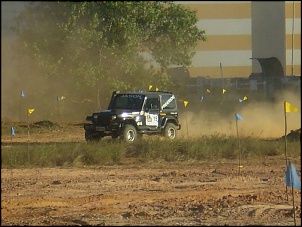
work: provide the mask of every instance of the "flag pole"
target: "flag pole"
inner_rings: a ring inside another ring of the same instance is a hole
[[[286,168],[288,164],[287,153],[287,121],[286,106],[286,101],[284,101],[284,108],[285,124],[285,133],[284,137],[285,145],[285,156]],[[288,200],[288,193],[287,186],[286,184],[286,188],[287,202]]]
[[[186,112],[188,111],[185,111],[186,124],[187,132],[187,139],[188,137],[188,124],[187,117],[187,113]]]
[[[11,175],[12,177],[12,152],[10,152],[10,163]],[[12,141],[13,133],[11,132],[11,148],[12,146]],[[11,131],[12,131],[13,131],[13,127],[11,127]],[[1,158],[1,166],[2,164],[2,157]],[[1,154],[2,155],[2,151]]]
[[[30,120],[29,122],[29,115],[31,114],[27,113],[27,121],[28,125],[27,123],[28,129],[28,144],[30,139],[29,138],[30,125],[29,124]]]
[[[12,143],[13,131],[13,127],[11,125],[11,145],[12,147]]]
[[[239,138],[238,125],[237,121],[238,122],[237,118],[236,117],[236,124],[237,138],[238,145],[239,159],[238,166],[239,176],[241,173],[240,172],[241,162],[241,158],[240,143]]]
[[[19,114],[18,112],[19,118],[19,122],[21,122],[21,103],[22,97],[20,94],[19,101],[19,112],[18,110]]]
[[[30,136],[30,122],[29,118],[32,113],[33,113],[35,109],[29,109],[27,110],[27,114],[28,128],[28,141],[27,145],[28,157],[28,161],[30,157],[29,150],[29,146],[30,138],[29,140]]]
[[[186,121],[187,135],[187,139],[188,137],[188,126],[187,115],[187,111],[185,110],[185,117]],[[184,105],[185,107],[186,109],[186,107],[188,103],[188,101],[184,101]]]
[[[10,152],[10,156],[9,160],[10,158],[9,162],[11,175],[10,182],[11,184],[11,179],[13,179],[13,175],[12,164],[12,152]],[[15,134],[13,126],[11,126],[11,148],[12,146],[12,141],[13,137]],[[3,161],[2,156],[2,151],[1,154],[1,168],[2,166],[2,159]]]
[[[291,185],[292,189],[292,194],[293,206],[294,222],[295,227],[296,225],[296,218],[295,211],[294,196],[294,180],[292,171],[292,167],[291,162],[289,162],[290,172]]]
[[[286,100],[284,103],[284,109],[285,123],[285,136],[284,134],[285,142],[285,153],[286,167],[288,163],[287,152],[287,121],[286,106]]]
[[[59,99],[61,98],[57,97],[57,101],[58,113],[58,118],[60,121],[60,112]]]

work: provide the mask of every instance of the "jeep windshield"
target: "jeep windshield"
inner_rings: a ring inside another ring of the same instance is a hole
[[[138,94],[116,94],[116,96],[115,96],[112,104],[110,107],[110,109],[120,109],[136,111],[141,111],[143,104],[145,96],[146,95]]]

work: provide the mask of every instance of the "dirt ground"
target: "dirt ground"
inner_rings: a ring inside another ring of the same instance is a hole
[[[288,226],[301,225],[301,191],[296,189],[292,192],[292,188],[285,186],[285,161],[283,156],[271,156],[258,161],[245,160],[239,174],[238,167],[236,160],[232,161],[223,159],[214,162],[156,163],[137,164],[131,163],[123,165],[102,166],[81,168],[45,168],[23,169],[1,169],[1,226],[23,225],[28,226],[119,226],[209,226],[220,225],[243,226],[247,225],[278,226]],[[66,127],[47,133],[30,134],[30,142],[65,141],[84,141],[82,127],[78,125],[70,129]],[[15,143],[28,141],[28,134],[16,135],[13,139]],[[6,145],[11,142],[11,135],[1,135],[2,146]],[[301,180],[301,166],[300,161],[295,164],[299,177]]]

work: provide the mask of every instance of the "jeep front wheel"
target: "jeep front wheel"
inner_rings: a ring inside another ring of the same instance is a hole
[[[121,139],[125,141],[126,142],[131,142],[129,143],[137,141],[138,137],[137,131],[135,127],[133,125],[127,124],[129,125],[125,125],[123,129],[122,136],[121,134]]]
[[[175,139],[177,135],[177,130],[175,124],[171,123],[167,123],[164,129],[164,133],[163,133],[165,137],[171,139]]]

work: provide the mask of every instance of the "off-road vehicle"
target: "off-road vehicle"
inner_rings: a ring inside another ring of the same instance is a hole
[[[117,91],[113,91],[109,105],[107,110],[96,112],[86,118],[87,123],[84,124],[85,134],[85,141],[97,141],[106,136],[110,136],[114,139],[119,138],[127,142],[134,142],[144,134],[155,134],[163,136],[170,139],[175,139],[177,135],[177,130],[182,129],[179,120],[176,96],[171,92],[155,91],[126,93],[122,93]]]

